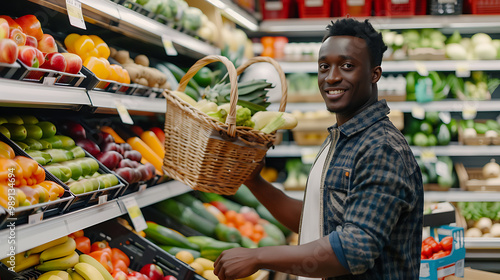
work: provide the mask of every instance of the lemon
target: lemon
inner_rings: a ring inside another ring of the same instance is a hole
[[[208,280],[218,280],[219,278],[215,275],[213,270],[205,270],[202,275],[202,276]]]
[[[190,252],[186,251],[180,251],[174,256],[178,259],[188,264],[192,263],[194,261],[194,257],[193,256]]]
[[[202,275],[204,271],[204,267],[199,263],[195,262],[193,262],[189,264],[194,270],[196,274]]]
[[[194,263],[196,263],[200,264],[203,268],[205,270],[213,270],[214,268],[214,262],[205,258],[203,258],[199,257],[194,260]]]

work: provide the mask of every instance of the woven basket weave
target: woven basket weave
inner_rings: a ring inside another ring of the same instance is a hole
[[[285,75],[278,63],[273,59],[265,57],[257,57],[250,59],[236,70],[228,59],[222,56],[210,55],[197,61],[180,81],[178,91],[184,91],[189,81],[202,67],[214,62],[222,62],[227,69],[231,86],[230,95],[230,110],[225,124],[215,120],[177,97],[172,91],[167,90],[163,93],[167,102],[167,108],[165,118],[165,156],[163,162],[163,171],[170,177],[184,183],[193,189],[202,191],[228,195],[234,194],[262,160],[276,138],[274,134],[267,134],[245,127],[236,127],[236,106],[238,97],[237,88],[237,77],[248,67],[253,63],[264,62],[272,64],[280,74],[282,94],[279,111],[283,112],[286,106],[287,90]]]

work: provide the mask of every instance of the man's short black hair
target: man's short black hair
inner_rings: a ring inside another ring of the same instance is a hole
[[[368,48],[372,67],[381,65],[383,53],[387,50],[387,47],[383,41],[381,33],[377,32],[369,22],[367,18],[363,23],[352,18],[344,18],[342,19],[338,19],[334,24],[333,20],[326,28],[327,32],[323,38],[322,43],[328,38],[332,36],[352,36],[364,39]]]

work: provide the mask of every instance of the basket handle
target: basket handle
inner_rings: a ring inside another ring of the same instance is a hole
[[[237,74],[238,76],[242,74],[244,70],[250,66],[252,64],[261,62],[265,62],[269,63],[274,66],[278,73],[280,78],[281,84],[281,88],[282,94],[280,102],[279,110],[280,112],[284,112],[286,107],[287,99],[287,84],[286,77],[281,67],[277,61],[269,57],[259,56],[257,56],[249,59],[236,69]]]
[[[228,127],[228,135],[232,137],[236,136],[236,107],[238,99],[237,86],[237,73],[235,68],[232,62],[227,58],[223,56],[215,55],[209,55],[199,60],[194,64],[190,68],[181,79],[177,91],[184,91],[190,79],[203,67],[211,63],[216,62],[220,62],[224,64],[227,69],[231,87],[230,88],[230,110],[226,119],[226,124]]]

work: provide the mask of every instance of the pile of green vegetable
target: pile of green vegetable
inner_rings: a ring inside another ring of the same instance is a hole
[[[412,116],[406,116],[406,120],[405,127],[403,131],[406,139],[410,145],[420,146],[424,147],[429,146],[448,145],[452,140],[456,140],[458,135],[458,125],[456,119],[450,118],[449,123],[444,123],[439,116],[439,112],[433,111],[425,112],[425,116],[422,120],[415,118]]]
[[[454,169],[453,162],[450,157],[446,156],[439,156],[432,159],[424,159],[420,157],[417,157],[417,162],[421,170],[422,176],[423,184],[438,184],[440,187],[445,188],[458,187],[458,178],[456,173]]]

